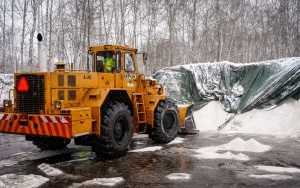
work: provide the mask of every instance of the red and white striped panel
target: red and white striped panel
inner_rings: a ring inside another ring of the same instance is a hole
[[[15,134],[29,135],[52,136],[70,138],[72,137],[72,125],[71,116],[48,115],[34,115],[14,114],[0,114],[0,132],[3,132]]]

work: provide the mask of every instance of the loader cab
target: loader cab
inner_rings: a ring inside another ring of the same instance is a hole
[[[136,54],[137,50],[135,49],[124,46],[112,45],[105,45],[103,46],[99,46],[91,47],[89,51],[88,52],[88,59],[87,63],[88,71],[94,72],[105,73],[119,73],[123,72],[132,73],[134,72],[137,73],[138,69],[136,66],[137,64]],[[112,70],[109,70],[107,64],[107,60],[111,57],[114,63],[114,66]]]
[[[88,52],[88,59],[87,63],[88,71],[99,73],[98,74],[101,81],[105,81],[105,87],[123,88],[132,92],[137,92],[138,82],[138,78],[139,74],[137,64],[137,49],[126,46],[116,45],[105,45],[101,46],[95,46],[90,48]],[[114,64],[113,68],[109,67],[108,62],[113,60]],[[111,83],[107,85],[106,83]],[[110,84],[114,84],[113,86]]]

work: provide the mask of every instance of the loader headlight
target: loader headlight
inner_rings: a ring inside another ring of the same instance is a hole
[[[3,107],[12,107],[12,101],[10,100],[3,100]]]
[[[58,101],[54,101],[54,105],[56,109],[61,109],[61,102],[57,100]]]

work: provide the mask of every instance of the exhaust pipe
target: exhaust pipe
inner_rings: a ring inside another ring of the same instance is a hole
[[[41,72],[45,72],[49,71],[47,69],[47,57],[42,35],[39,33],[37,36],[38,42],[39,40],[38,45],[38,55],[39,67],[39,71]]]

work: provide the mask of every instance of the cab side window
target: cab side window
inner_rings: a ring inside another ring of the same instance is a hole
[[[102,51],[98,52],[97,51],[96,57],[97,55],[96,62],[96,71],[99,72],[104,72],[104,68],[103,63],[105,54],[103,53],[105,52],[100,52]]]
[[[127,72],[131,72],[135,71],[134,62],[133,56],[132,52],[126,52],[125,55],[125,71]]]
[[[116,53],[116,71],[119,72],[121,71],[121,53],[122,52],[118,51]]]

